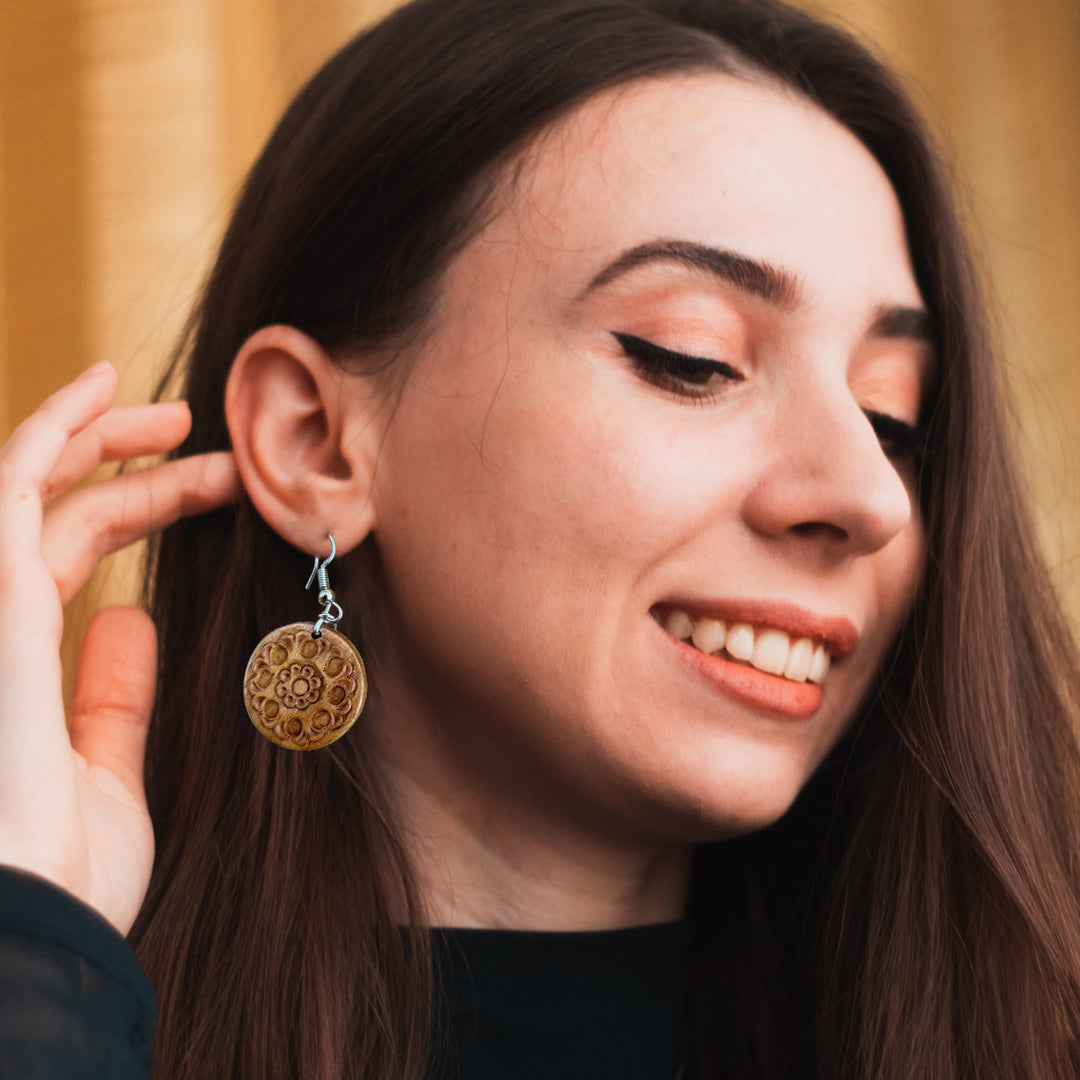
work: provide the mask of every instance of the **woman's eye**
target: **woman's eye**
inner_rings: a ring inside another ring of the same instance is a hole
[[[681,353],[667,349],[645,339],[625,333],[613,332],[613,336],[641,376],[665,390],[699,401],[707,400],[715,390],[712,384],[719,380],[729,382],[742,381],[743,376],[726,362]]]
[[[864,411],[887,457],[898,463],[910,465],[917,471],[921,465],[926,447],[927,435],[925,430],[886,414],[871,410]]]

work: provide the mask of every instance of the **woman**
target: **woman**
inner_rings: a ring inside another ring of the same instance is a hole
[[[960,230],[926,133],[890,77],[849,38],[771,0],[419,0],[347,46],[301,91],[250,174],[184,349],[191,428],[183,405],[108,412],[115,377],[98,369],[47,402],[2,452],[6,667],[36,675],[4,690],[4,862],[61,886],[127,932],[159,995],[155,1075],[252,1077],[498,1075],[1070,1077],[1080,1065],[1075,653],[1035,551],[1006,447],[984,317]],[[371,700],[358,726],[329,749],[293,754],[260,738],[239,707],[250,650],[269,630],[319,612],[301,586],[310,563],[327,555],[332,584],[371,675]],[[133,611],[104,612],[88,636],[68,753],[55,665],[39,653],[58,638],[62,604],[103,552],[175,521],[160,540],[150,606],[161,637],[157,700],[145,765],[156,857],[141,799],[142,744],[156,670],[150,621]],[[94,943],[61,942],[93,953],[114,998],[61,1002],[56,1013],[140,1070],[147,1020],[129,958],[98,926]],[[32,903],[93,918],[44,882],[9,874],[6,914],[28,969],[40,964]],[[161,468],[47,502],[96,463],[180,445],[184,453]]]

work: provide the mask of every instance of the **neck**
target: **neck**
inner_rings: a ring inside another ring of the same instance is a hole
[[[561,931],[610,929],[672,921],[683,916],[689,867],[689,848],[654,851],[619,850],[588,838],[554,834],[532,822],[528,828],[518,827],[512,818],[461,817],[430,799],[428,792],[413,791],[406,801],[412,859],[427,900],[430,923],[443,926]]]
[[[496,783],[479,774],[458,775],[441,747],[428,752],[424,743],[402,738],[401,714],[395,712],[397,737],[381,744],[380,762],[432,925],[448,927],[562,931],[613,929],[675,921],[685,913],[691,858],[690,845],[650,845],[605,833],[585,809],[575,809],[541,780],[533,783],[502,777]]]

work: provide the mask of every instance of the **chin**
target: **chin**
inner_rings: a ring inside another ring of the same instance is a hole
[[[693,830],[692,842],[706,842],[733,838],[763,829],[775,823],[790,810],[816,767],[800,754],[792,753],[790,747],[764,747],[755,745],[737,753],[730,746],[722,755],[714,755],[715,767],[702,769],[699,763],[672,791],[672,802]]]

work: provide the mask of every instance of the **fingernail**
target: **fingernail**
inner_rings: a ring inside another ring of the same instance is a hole
[[[112,367],[109,361],[105,360],[99,362],[86,370],[79,376],[79,380],[89,379],[97,376],[101,374],[106,370]]]

